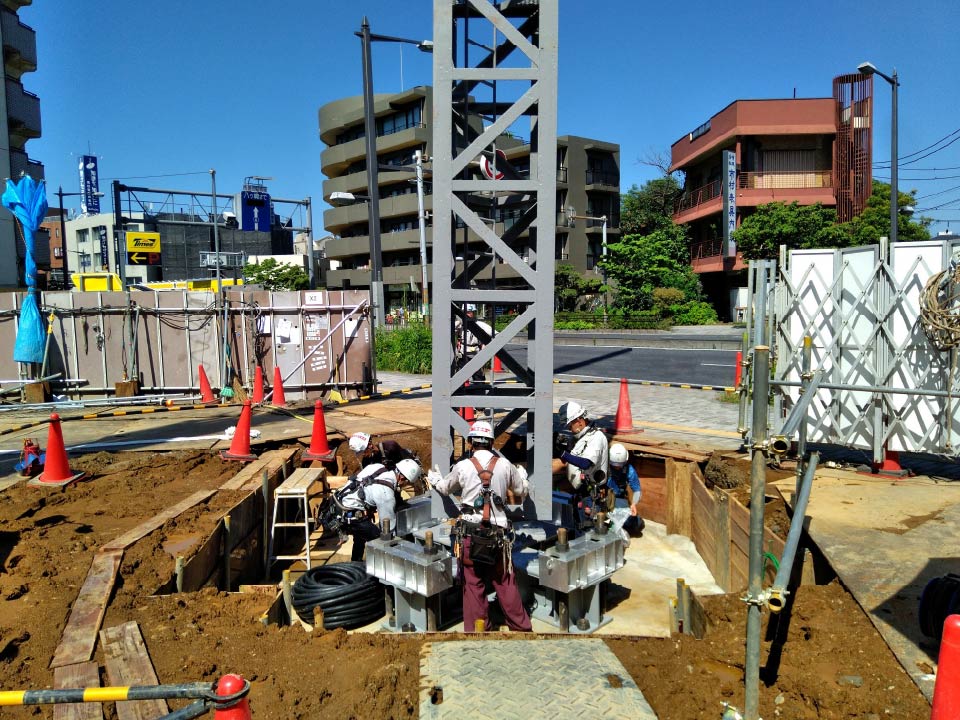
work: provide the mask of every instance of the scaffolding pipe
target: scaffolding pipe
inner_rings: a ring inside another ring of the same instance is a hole
[[[766,466],[767,414],[767,402],[769,391],[769,346],[757,345],[754,350],[754,376],[752,442],[750,516],[748,591],[745,601],[748,605],[747,614],[745,668],[745,720],[760,720],[758,712],[759,688],[759,671],[762,593],[762,568]]]
[[[813,452],[807,462],[795,503],[793,516],[775,580],[768,594],[767,605],[771,612],[778,613],[783,609],[788,592],[786,588],[789,583],[801,533],[803,528],[805,513],[809,499],[814,475],[819,462],[819,453]]]
[[[787,452],[790,446],[790,439],[797,431],[804,419],[809,406],[816,395],[823,374],[811,374],[802,381],[802,391],[797,403],[792,408],[790,413],[777,435],[771,439],[771,449],[776,453],[781,455]]]
[[[806,335],[803,340],[801,372],[801,393],[805,392],[812,378],[812,336]],[[808,427],[806,421],[800,423],[798,430],[797,452],[798,456],[801,460],[806,457],[807,437],[807,433]],[[798,462],[797,466],[796,495],[800,493],[802,463]],[[807,385],[803,384],[805,381]]]
[[[739,395],[738,422],[738,432],[745,438],[748,429],[746,423],[749,398],[749,383],[750,363],[749,340],[749,332],[744,332],[742,338],[742,370],[738,389]]]

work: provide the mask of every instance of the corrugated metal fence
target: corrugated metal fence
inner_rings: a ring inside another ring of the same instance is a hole
[[[40,299],[43,315],[54,313],[44,375],[60,374],[58,388],[65,379],[68,395],[110,395],[115,383],[137,376],[143,393],[181,393],[198,391],[198,367],[202,364],[211,384],[217,387],[230,382],[234,374],[246,386],[252,385],[256,364],[263,365],[266,384],[271,384],[275,367],[280,367],[288,400],[319,396],[322,391],[359,389],[370,383],[371,329],[366,310],[369,295],[364,291],[308,291],[270,292],[259,290],[227,290],[225,308],[217,308],[215,293],[190,291],[130,291],[129,296],[122,292],[47,292]],[[16,381],[22,369],[11,358],[23,293],[8,293],[0,296],[0,347],[10,351],[0,353],[0,379],[6,384]],[[40,377],[40,367],[32,369],[32,377]],[[222,350],[226,341],[226,360]]]

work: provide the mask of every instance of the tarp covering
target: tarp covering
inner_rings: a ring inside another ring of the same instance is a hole
[[[16,183],[8,179],[0,202],[17,217],[21,224],[25,248],[25,280],[28,292],[21,305],[19,326],[14,347],[14,361],[21,362],[41,363],[43,361],[45,334],[44,323],[38,308],[36,283],[37,269],[34,253],[35,233],[46,214],[48,206],[44,181],[37,182],[31,176],[24,176]]]

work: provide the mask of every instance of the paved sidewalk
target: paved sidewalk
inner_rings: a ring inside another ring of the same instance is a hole
[[[740,447],[741,439],[737,432],[738,416],[738,404],[720,401],[721,392],[642,385],[628,385],[633,423],[644,432],[641,438],[677,442],[703,449],[719,449],[732,450]],[[606,383],[562,383],[554,385],[554,411],[566,400],[575,400],[586,408],[590,417],[602,424],[612,425],[616,414],[620,390],[619,380]],[[431,382],[431,376],[379,371],[380,390],[397,390]],[[574,375],[557,375],[558,380],[576,379]]]

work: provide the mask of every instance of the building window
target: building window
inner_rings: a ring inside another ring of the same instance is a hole
[[[63,257],[62,248],[60,247],[56,247],[54,248],[53,249],[53,257],[58,259]]]

